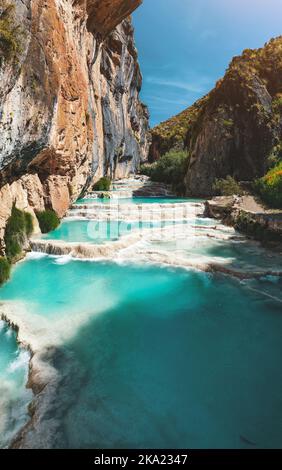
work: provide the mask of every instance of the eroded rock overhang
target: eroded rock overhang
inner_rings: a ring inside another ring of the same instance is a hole
[[[138,7],[142,4],[143,0],[78,0],[86,3],[86,8],[88,16],[87,26],[90,31],[97,34],[97,33],[103,38],[107,36],[110,32],[114,30],[117,25],[121,23],[121,21],[127,17]]]

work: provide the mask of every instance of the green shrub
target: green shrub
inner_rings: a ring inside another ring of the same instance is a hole
[[[188,168],[189,157],[185,151],[178,151],[172,150],[164,155],[156,162],[150,165],[142,165],[141,169],[141,173],[146,175],[150,177],[152,181],[161,182],[172,185],[173,189],[179,194],[183,194],[185,190],[184,185],[184,178]]]
[[[218,195],[223,196],[242,195],[243,191],[240,185],[234,178],[229,175],[228,175],[226,179],[216,179],[214,184],[213,187],[214,192]]]
[[[25,222],[25,230],[26,234],[28,237],[32,234],[33,230],[33,222],[31,214],[27,212],[24,212]]]
[[[59,226],[60,222],[60,220],[57,215],[53,210],[49,209],[47,210],[36,213],[40,228],[42,233],[47,233],[54,230]]]
[[[0,0],[0,56],[4,57],[4,59],[9,61],[18,59],[18,55],[22,52],[21,39],[23,32],[19,24],[18,26],[15,21],[15,6],[5,0]]]
[[[263,201],[271,207],[282,209],[282,161],[273,168],[262,178],[258,179],[255,183],[255,189]]]
[[[272,149],[267,159],[268,167],[271,168],[279,164],[282,159],[282,140],[280,140]]]
[[[274,113],[278,113],[281,114],[282,112],[282,94],[278,94],[273,100],[272,104]]]
[[[225,127],[230,129],[233,128],[234,124],[234,121],[231,119],[224,119],[223,118],[222,123]]]
[[[140,174],[143,175],[151,177],[152,167],[153,169],[154,164],[147,163],[140,165]]]
[[[14,205],[12,209],[11,215],[8,221],[6,226],[4,238],[6,247],[6,254],[9,261],[13,261],[13,259],[19,255],[22,251],[22,247],[24,244],[27,237],[31,235],[33,228],[32,218],[30,214],[25,212],[18,209]]]
[[[204,108],[210,97],[206,96],[199,100],[194,104],[179,114],[158,125],[150,130],[153,144],[151,149],[155,148],[158,155],[162,156],[173,149],[178,151],[183,149],[186,145],[187,136],[189,135],[188,141],[190,142],[196,138],[196,134],[198,134],[198,127],[200,127],[201,116]]]
[[[10,275],[11,266],[8,260],[4,257],[0,257],[0,285],[1,285],[9,279]]]
[[[107,177],[101,177],[99,181],[94,184],[93,189],[95,191],[109,191],[111,186],[111,179]]]

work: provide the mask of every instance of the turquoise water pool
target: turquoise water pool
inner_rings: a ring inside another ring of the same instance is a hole
[[[95,203],[100,204],[132,204],[130,203],[137,204],[166,204],[164,203],[174,204],[186,202],[196,203],[205,201],[200,199],[182,198],[153,198],[155,197],[145,198],[140,197],[136,198],[115,198],[107,199],[89,198],[81,199],[77,200],[75,204],[91,204]]]
[[[127,221],[81,220],[74,220],[70,219],[62,222],[60,226],[55,230],[41,237],[42,238],[48,240],[62,240],[68,242],[88,242],[98,244],[118,240],[123,235],[129,234],[133,231],[140,231],[152,228],[159,228],[184,223],[180,221],[154,221],[148,222],[144,221],[134,222]]]
[[[32,347],[43,355],[42,372],[54,370],[55,382],[45,388],[46,395],[38,409],[40,419],[25,437],[25,447],[86,448],[264,448],[282,447],[282,374],[281,367],[282,345],[282,277],[265,275],[259,279],[251,279],[240,282],[229,277],[173,267],[180,261],[202,265],[217,262],[232,270],[273,272],[282,268],[279,256],[263,249],[213,220],[197,216],[193,205],[181,214],[176,212],[175,221],[160,221],[156,203],[199,201],[182,199],[139,198],[112,200],[93,200],[98,204],[110,202],[133,205],[132,213],[136,218],[136,203],[151,203],[152,221],[132,222],[127,208],[119,209],[126,221],[108,220],[65,219],[58,229],[42,238],[72,242],[104,243],[115,240],[128,233],[144,230],[147,235],[112,255],[117,262],[95,262],[74,260],[69,256],[49,256],[36,252],[13,268],[11,280],[0,289],[0,302],[12,302],[14,319]],[[0,326],[0,393],[0,447],[5,447],[27,420],[27,406],[33,397],[26,387],[29,354],[18,347],[14,333],[2,322]],[[100,219],[115,212],[96,207],[86,212],[100,211]],[[162,263],[164,258],[167,266],[147,262]],[[150,232],[149,228],[164,229]]]
[[[192,258],[210,263],[224,263],[224,267],[236,270],[240,269],[244,272],[282,272],[282,257],[277,253],[262,248],[259,244],[251,242],[243,238],[236,240],[229,239],[223,240],[219,238],[207,236],[208,228],[211,221],[207,221],[206,224],[197,223],[196,237],[188,237],[181,240],[159,241],[152,242],[152,247],[167,253],[177,256],[183,260]],[[213,235],[221,231],[221,227],[217,227],[216,231],[210,233]],[[205,222],[207,219],[201,219]]]
[[[237,282],[228,277],[211,275],[195,271],[144,265],[121,265],[112,263],[72,261],[62,264],[60,258],[45,257],[25,261],[14,268],[12,279],[0,291],[1,300],[18,299],[26,305],[25,320],[32,325],[44,325],[45,335],[51,341],[56,331],[56,352],[50,360],[61,376],[60,384],[46,418],[31,439],[35,448],[48,426],[48,420],[52,420],[51,446],[69,448],[202,448],[206,447],[257,448],[282,447],[282,371],[281,367],[282,341],[281,279],[275,278]]]

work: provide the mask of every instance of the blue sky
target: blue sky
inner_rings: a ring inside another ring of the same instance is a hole
[[[181,111],[211,89],[215,83],[224,73],[232,57],[241,53],[243,49],[260,47],[272,37],[282,35],[282,0],[143,0],[143,5],[132,15],[136,32],[136,40],[143,77],[142,99],[149,106],[152,126]]]

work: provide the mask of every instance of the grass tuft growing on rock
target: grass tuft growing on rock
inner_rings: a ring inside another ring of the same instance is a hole
[[[93,185],[93,190],[96,191],[109,191],[111,186],[111,179],[107,177],[101,177],[100,180]]]
[[[25,222],[25,227],[26,235],[29,236],[32,234],[33,230],[33,224],[32,215],[30,213],[26,212],[24,212]]]
[[[6,257],[0,257],[0,285],[4,284],[9,278],[10,276],[11,266],[9,262]]]
[[[12,209],[11,215],[8,221],[6,226],[4,238],[6,247],[6,255],[9,261],[11,262],[21,254],[24,245],[27,239],[27,237],[31,235],[33,228],[32,216],[28,213],[18,209],[14,205]]]
[[[49,209],[47,209],[47,210],[39,212],[36,214],[39,224],[42,233],[47,233],[56,229],[60,224],[60,220],[57,215],[53,210]]]

